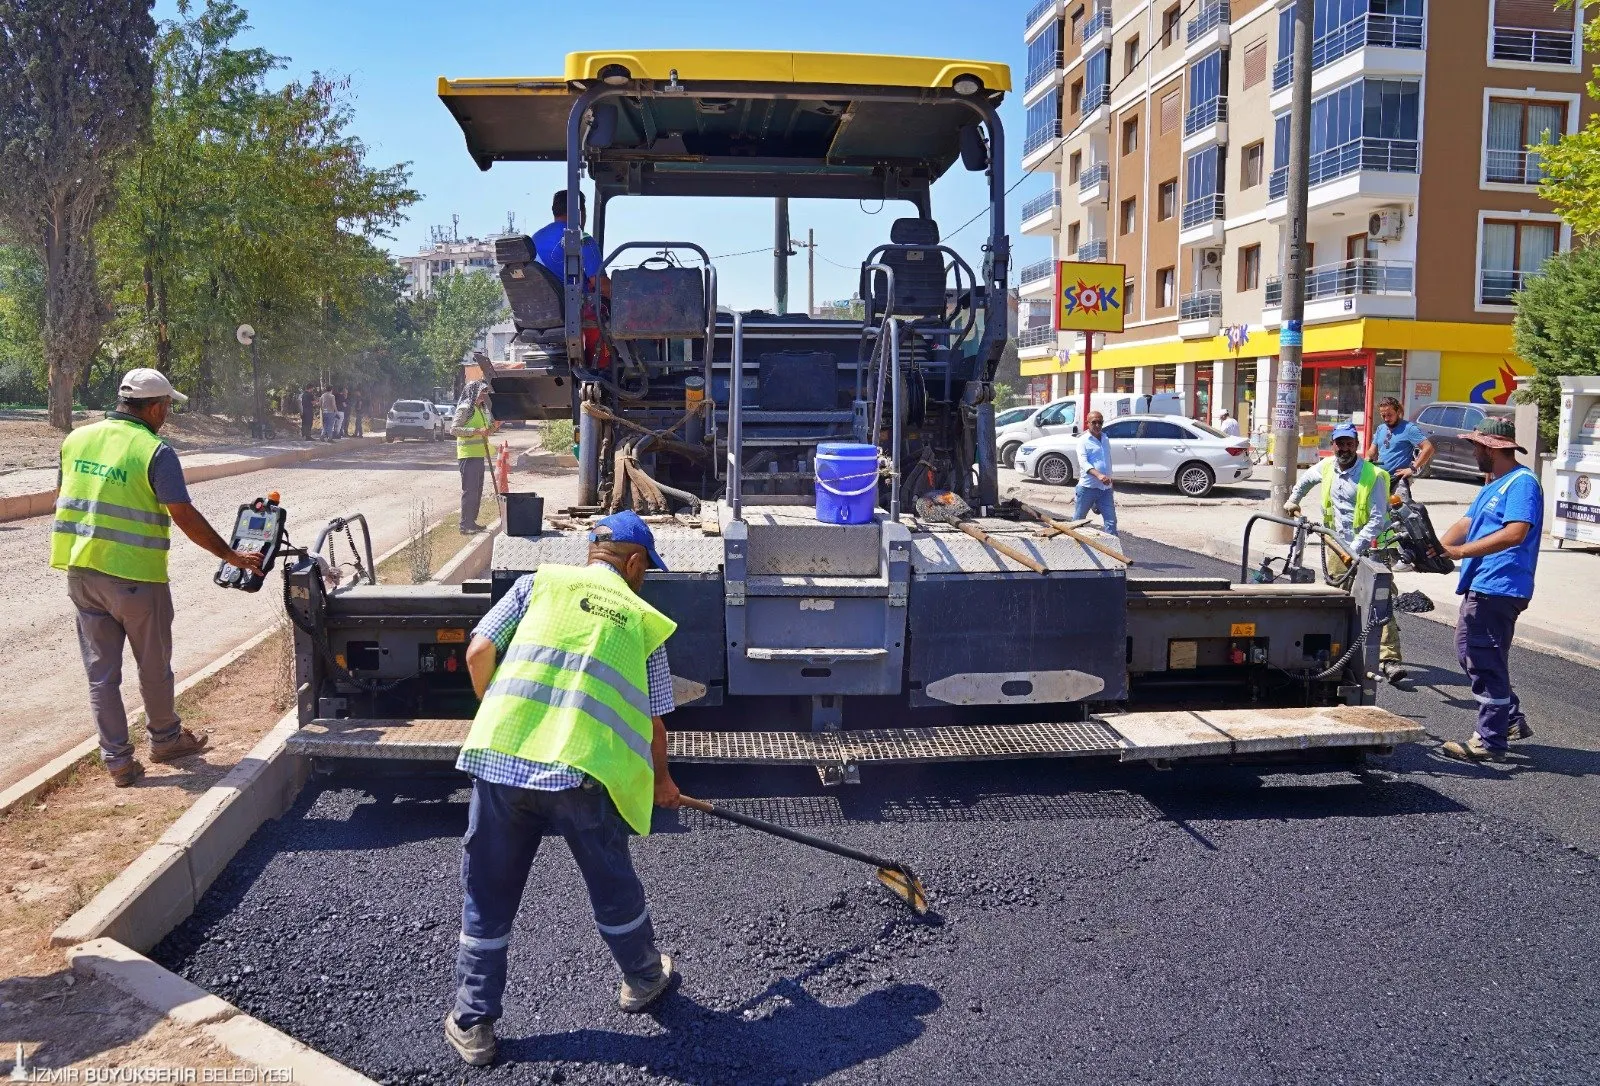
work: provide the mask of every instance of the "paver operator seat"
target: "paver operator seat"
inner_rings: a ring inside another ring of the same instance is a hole
[[[939,251],[940,233],[938,224],[930,218],[903,218],[895,221],[891,228],[890,243],[895,246],[928,246],[928,248],[890,248],[883,251],[878,259],[893,270],[893,314],[902,317],[942,317],[947,311],[946,286],[947,270],[943,254]],[[874,304],[883,300],[882,274],[874,274]]]

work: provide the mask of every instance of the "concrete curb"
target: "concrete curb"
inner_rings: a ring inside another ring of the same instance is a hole
[[[238,1058],[265,1070],[288,1071],[293,1081],[341,1086],[375,1086],[374,1081],[314,1050],[177,975],[113,939],[101,938],[74,945],[66,953],[73,972],[102,980],[155,1011],[178,1026],[196,1029]]]
[[[185,483],[197,483],[246,474],[265,469],[316,460],[351,451],[384,444],[381,435],[358,438],[344,438],[338,442],[259,457],[244,457],[236,461],[185,467],[184,472]],[[0,522],[44,515],[53,509],[57,490],[52,489],[0,498]]]
[[[37,798],[56,786],[98,751],[98,736],[91,736],[0,793],[0,817],[19,805]],[[177,684],[174,689],[175,699],[240,659],[276,633],[278,628],[274,626],[261,631],[239,646],[217,658]],[[129,715],[142,713],[142,706],[134,706]]]
[[[459,585],[464,581],[480,575],[487,569],[492,553],[494,542],[500,532],[502,521],[497,519],[486,526],[483,532],[476,535],[430,579],[430,584]]]
[[[139,952],[150,948],[192,913],[196,902],[253,832],[268,818],[278,818],[293,802],[308,775],[308,763],[287,751],[287,738],[299,729],[297,712],[291,711],[232,769],[165,832],[160,839],[52,934],[52,945],[72,945],[104,937],[112,938]]]

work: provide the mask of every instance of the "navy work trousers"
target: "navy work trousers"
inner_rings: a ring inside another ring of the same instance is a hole
[[[557,791],[541,791],[474,780],[462,865],[463,913],[456,968],[457,992],[454,1015],[463,1029],[501,1017],[511,930],[531,867],[544,835],[563,835],[585,880],[598,929],[624,975],[649,979],[659,971],[659,956],[643,888],[633,868],[629,848],[629,830],[603,786],[590,779],[581,787]]]
[[[1463,597],[1458,616],[1456,643],[1459,661],[1470,681],[1472,694],[1478,705],[1477,736],[1491,749],[1507,749],[1509,731],[1513,724],[1524,721],[1523,711],[1510,683],[1508,655],[1513,642],[1516,620],[1528,604],[1528,600],[1516,597],[1469,592]]]

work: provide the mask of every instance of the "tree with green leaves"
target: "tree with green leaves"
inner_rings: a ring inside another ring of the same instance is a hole
[[[1541,274],[1530,278],[1516,295],[1517,311],[1513,332],[1516,353],[1535,367],[1531,393],[1539,406],[1541,434],[1552,446],[1555,442],[1561,397],[1559,376],[1600,374],[1600,247],[1585,247],[1554,255],[1544,265]]]
[[[1546,140],[1538,149],[1545,176],[1539,192],[1551,202],[1577,235],[1584,237],[1600,234],[1600,114],[1591,114],[1581,130],[1571,135],[1555,134],[1553,141],[1547,133]],[[1589,54],[1600,52],[1600,20],[1591,12],[1585,19],[1583,34],[1584,51]],[[1586,9],[1600,10],[1600,0],[1559,0],[1562,7],[1571,8],[1576,2]],[[1591,99],[1600,100],[1600,79],[1592,79],[1587,87]]]
[[[40,327],[42,323],[44,290],[43,269],[36,255],[26,247],[0,245],[0,400],[19,400],[30,403],[43,392],[43,368],[40,350]]]
[[[74,388],[81,370],[97,350],[110,312],[97,280],[95,228],[113,196],[117,168],[146,135],[152,99],[151,45],[155,32],[150,0],[0,0],[0,234],[36,252],[44,268],[43,354],[48,369],[49,421],[57,430],[70,431]]]
[[[435,378],[441,384],[454,385],[462,363],[473,346],[493,324],[504,318],[507,311],[504,293],[499,281],[487,271],[469,271],[442,277],[437,281],[433,293],[423,302],[426,312],[421,339],[424,352],[433,363]]]

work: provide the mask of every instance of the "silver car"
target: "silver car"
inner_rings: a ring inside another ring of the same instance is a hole
[[[1415,421],[1435,446],[1435,454],[1424,475],[1453,476],[1477,481],[1482,478],[1470,443],[1464,437],[1487,417],[1514,420],[1514,406],[1463,402],[1435,402],[1427,405],[1418,412]]]
[[[1252,477],[1249,441],[1241,437],[1230,437],[1201,422],[1162,415],[1129,415],[1106,424],[1103,433],[1111,444],[1112,476],[1117,481],[1171,485],[1189,497],[1206,497],[1218,483],[1242,482]],[[1074,485],[1077,476],[1079,436],[1059,435],[1029,441],[1020,448],[1015,465],[1024,477],[1055,485]]]
[[[1066,397],[1054,401],[1002,429],[997,425],[997,444],[999,463],[1005,467],[1014,467],[1016,454],[1027,441],[1049,435],[1062,434],[1073,435],[1078,433],[1077,418],[1078,405],[1076,397]]]

